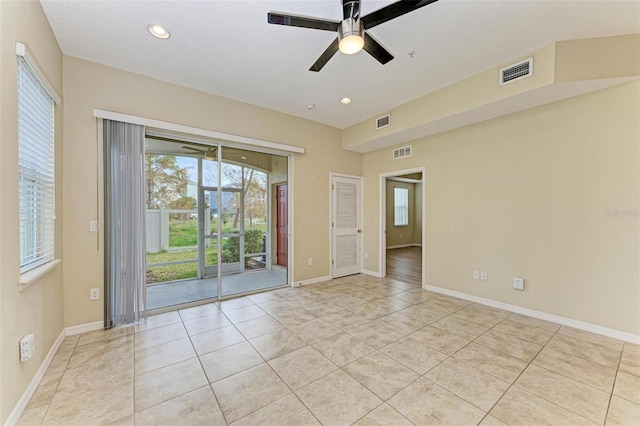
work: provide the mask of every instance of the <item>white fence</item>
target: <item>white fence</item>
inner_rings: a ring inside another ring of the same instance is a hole
[[[197,248],[197,244],[191,247],[171,247],[169,243],[170,214],[179,214],[184,215],[186,221],[193,221],[195,229],[197,226],[197,210],[166,209],[160,208],[161,209],[146,210],[146,251],[150,253],[156,253],[164,250],[169,251],[192,249]],[[210,221],[205,220],[205,234],[209,234]]]

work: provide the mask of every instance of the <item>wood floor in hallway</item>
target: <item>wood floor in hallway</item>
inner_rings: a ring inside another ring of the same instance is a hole
[[[387,249],[386,254],[386,277],[410,283],[416,283],[421,284],[422,276],[422,267],[421,263],[422,255],[422,247],[402,247],[404,248]]]

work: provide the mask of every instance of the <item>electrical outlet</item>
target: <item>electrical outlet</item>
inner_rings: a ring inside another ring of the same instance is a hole
[[[308,266],[312,266],[313,264],[313,258],[308,258]]]
[[[474,270],[473,273],[473,279],[477,280],[480,279],[480,272],[476,270]]]
[[[486,272],[481,272],[481,280],[484,281],[488,281],[488,273]]]
[[[94,220],[90,221],[90,232],[98,232],[98,221]]]
[[[367,259],[368,259],[369,255],[368,256],[368,252],[364,252],[364,258]]]
[[[33,333],[25,336],[21,339],[19,343],[20,351],[20,362],[24,362],[28,360],[32,357],[35,352],[35,342]]]
[[[93,288],[91,289],[90,290],[90,300],[98,300],[100,297],[100,289],[98,288]]]

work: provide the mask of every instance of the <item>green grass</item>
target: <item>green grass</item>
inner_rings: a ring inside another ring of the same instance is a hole
[[[187,260],[193,260],[193,262],[183,264],[159,266],[147,267],[147,284],[186,279],[197,278],[197,260],[198,256],[196,248],[191,250],[167,251],[163,251],[156,253],[146,253],[147,264],[151,264]],[[173,248],[197,246],[197,220],[190,219],[185,221],[179,220],[171,221],[169,227],[169,246]],[[217,240],[211,238],[211,246],[205,249],[205,264],[209,266],[217,264]],[[229,233],[232,229],[232,223],[228,223],[223,226],[223,233]],[[266,223],[254,223],[254,228],[259,228],[266,232]],[[249,227],[248,222],[244,226]]]
[[[197,220],[193,219],[190,219],[184,222],[180,221],[171,221],[169,225],[169,247],[182,247],[197,246]]]
[[[169,247],[189,247],[197,245],[197,219],[190,219],[185,221],[179,220],[171,221],[169,225]],[[228,223],[223,225],[222,233],[230,233],[233,229],[233,222]],[[262,222],[257,224],[254,220],[254,227],[262,230],[266,232],[266,223]],[[245,222],[245,227],[249,227],[248,222]]]
[[[169,281],[193,278],[197,278],[197,260],[198,256],[196,248],[192,250],[172,251],[171,252],[163,251],[156,253],[146,253],[147,264],[151,264],[168,262],[186,260],[193,260],[193,262],[181,264],[147,267],[147,284]],[[214,240],[212,246],[205,249],[205,265],[210,266],[217,264],[217,248]]]
[[[187,264],[173,265],[167,266],[147,267],[146,278],[146,284],[151,284],[163,282],[180,280],[193,278],[197,278],[197,263],[191,263]]]

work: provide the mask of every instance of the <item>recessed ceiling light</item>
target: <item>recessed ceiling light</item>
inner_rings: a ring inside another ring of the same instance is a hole
[[[154,24],[148,26],[148,31],[154,36],[161,39],[168,39],[170,36],[170,32],[160,25]]]
[[[306,107],[307,109],[311,110],[315,108],[317,106],[314,104],[307,104]]]
[[[347,105],[345,104],[350,104],[352,101],[352,99],[348,97],[345,97],[340,100],[341,103]]]

